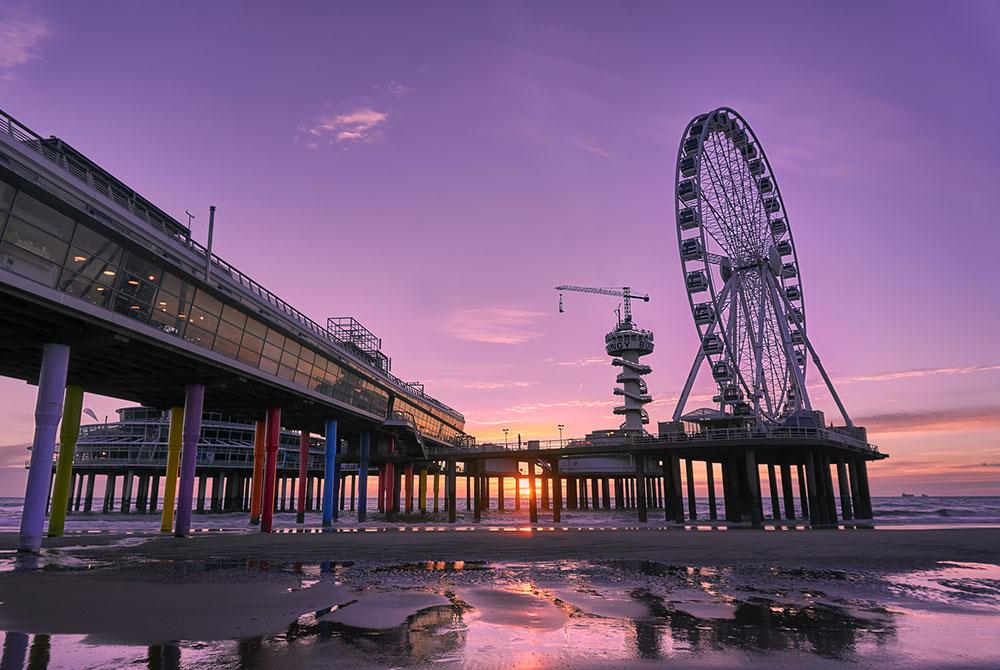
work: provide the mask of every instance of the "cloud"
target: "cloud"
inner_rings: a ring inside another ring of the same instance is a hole
[[[581,140],[575,140],[573,143],[580,148],[587,152],[604,159],[612,159],[613,157],[611,153],[599,147]]]
[[[0,78],[11,81],[15,69],[31,60],[39,58],[40,46],[50,33],[48,25],[44,20],[20,11],[7,11],[0,14]]]
[[[537,382],[521,381],[487,382],[481,381],[472,381],[461,384],[461,388],[481,390],[492,390],[512,388],[527,388],[535,385]]]
[[[615,406],[615,401],[611,400],[566,400],[568,401],[545,402],[528,403],[512,406],[501,411],[514,414],[527,414],[550,409],[579,408],[609,408]]]
[[[1000,364],[987,364],[961,367],[946,367],[904,370],[870,374],[850,376],[834,380],[835,383],[874,382],[882,382],[900,379],[919,378],[934,376],[942,376],[961,375],[984,372],[1000,371]]]
[[[593,356],[569,361],[556,361],[556,365],[568,367],[579,367],[599,365],[610,365],[610,358],[606,357]]]
[[[448,321],[448,331],[451,336],[463,340],[495,344],[519,344],[542,337],[542,333],[532,330],[533,323],[544,314],[539,312],[509,308],[481,308],[462,310],[454,314]]]
[[[885,413],[856,419],[856,423],[867,428],[870,433],[903,433],[933,431],[964,431],[1000,428],[1000,407],[984,407],[978,408],[916,412]]]
[[[352,143],[361,143],[366,144],[381,140],[383,136],[382,127],[387,121],[390,115],[386,112],[378,111],[369,107],[362,107],[351,112],[342,114],[325,115],[317,118],[312,124],[301,124],[298,129],[314,137],[327,139],[327,144]],[[311,142],[304,145],[308,148],[316,148],[317,142]]]
[[[404,85],[393,80],[387,83],[377,85],[375,88],[383,89],[391,96],[398,99],[404,98],[412,94],[417,89]]]

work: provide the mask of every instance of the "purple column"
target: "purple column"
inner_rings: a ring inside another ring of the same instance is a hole
[[[19,538],[19,550],[36,553],[40,550],[47,502],[51,478],[56,431],[62,414],[63,396],[66,383],[70,351],[69,345],[44,344],[39,380],[35,414],[36,421]]]
[[[182,436],[182,449],[175,531],[175,537],[186,537],[190,531],[192,508],[192,499],[196,466],[198,441],[200,436],[204,397],[204,384],[189,384],[186,388],[185,409]]]

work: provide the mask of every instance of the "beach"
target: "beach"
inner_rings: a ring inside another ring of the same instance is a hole
[[[662,527],[590,530],[586,527],[379,525],[336,532],[284,532],[270,535],[236,530],[199,532],[187,540],[133,532],[73,533],[49,543],[40,558],[13,554],[17,534],[0,533],[0,627],[31,649],[41,634],[51,667],[328,667],[333,659],[362,667],[640,666],[666,659],[682,667],[823,667],[849,662],[864,667],[892,661],[912,667],[995,667],[1000,657],[995,631],[1000,619],[1000,528],[822,530],[686,530]]]

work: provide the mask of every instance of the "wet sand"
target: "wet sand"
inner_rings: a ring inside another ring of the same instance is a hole
[[[0,533],[0,630],[59,635],[85,635],[80,644],[164,645],[181,641],[259,640],[263,660],[272,652],[288,667],[320,667],[322,658],[288,648],[290,638],[365,632],[340,652],[355,654],[357,666],[444,664],[497,667],[529,660],[544,666],[562,662],[578,667],[588,659],[587,640],[595,639],[594,661],[642,663],[657,657],[699,666],[733,663],[729,651],[742,653],[738,633],[748,627],[771,632],[764,649],[769,664],[823,668],[837,654],[822,653],[823,640],[808,628],[818,621],[829,629],[850,631],[850,655],[879,646],[880,630],[900,628],[893,620],[915,593],[920,611],[933,612],[938,630],[942,608],[971,635],[1000,621],[996,604],[1000,590],[994,574],[959,599],[938,603],[939,589],[926,592],[918,577],[906,588],[892,585],[891,575],[921,575],[947,562],[988,566],[1000,564],[1000,529],[806,531],[558,530],[522,531],[481,526],[469,530],[396,528],[367,532],[263,534],[234,532],[200,533],[188,539],[113,534],[77,535],[49,541],[41,558],[15,556],[16,533]],[[977,652],[973,647],[961,667],[987,666],[1000,657],[995,640]],[[502,645],[511,634],[538,656],[521,657]],[[383,650],[385,630],[405,641],[385,647],[403,658],[370,656]],[[710,634],[723,640],[705,660],[701,639]],[[994,590],[984,610],[975,595],[982,588]],[[665,649],[664,636],[687,643]],[[274,651],[274,635],[280,636],[283,652]]]

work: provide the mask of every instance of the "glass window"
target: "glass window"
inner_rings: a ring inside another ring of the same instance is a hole
[[[55,287],[64,260],[67,247],[66,243],[10,215],[4,231],[0,251],[0,266],[11,272],[28,278],[50,287]]]
[[[278,369],[278,364],[276,360],[270,359],[266,357],[260,357],[259,367],[262,371],[267,372],[272,374],[276,374]]]
[[[281,357],[281,352],[279,348],[270,343],[266,342],[263,345],[263,349],[262,353],[265,358],[272,360],[276,363]]]
[[[289,381],[294,381],[295,375],[295,368],[282,364],[278,367],[278,376],[283,378]]]
[[[157,292],[150,323],[164,332],[174,335],[180,335],[186,322],[186,314],[181,306],[178,298],[162,289]]]
[[[238,348],[243,333],[241,328],[237,327],[226,321],[221,321],[216,334],[217,338],[225,339],[233,343]],[[236,357],[235,352],[232,357]]]
[[[199,326],[201,329],[214,334],[218,326],[219,322],[218,316],[212,314],[203,310],[196,305],[190,308],[190,313],[188,316],[189,323]],[[202,292],[200,289],[198,292],[199,296]]]
[[[214,333],[204,330],[193,322],[189,322],[184,330],[184,339],[210,349],[212,348],[214,337]]]
[[[117,312],[135,319],[141,322],[148,322],[152,310],[151,305],[119,291],[115,295],[112,308]]]
[[[257,367],[261,359],[260,349],[263,345],[262,341],[255,337],[245,333],[243,339],[241,346],[239,350],[238,359],[242,362]]]
[[[120,265],[122,252],[120,246],[98,233],[82,225],[78,225],[73,235],[72,244],[81,254],[88,257],[95,256],[102,258],[116,265]]]
[[[299,344],[290,338],[287,338],[285,344],[284,348],[284,352],[296,358],[298,358],[301,352],[302,348]]]
[[[138,300],[147,304],[151,304],[157,294],[157,289],[155,284],[148,282],[129,272],[119,272],[117,290],[119,294],[133,300]]]
[[[90,253],[71,245],[65,263],[65,267],[77,274],[81,274],[98,280],[102,276],[111,278],[112,283],[118,272],[118,267],[113,261]]]
[[[222,313],[222,320],[235,326],[241,331],[244,329],[247,321],[247,317],[237,309],[228,305],[224,305]]]
[[[285,337],[273,329],[269,328],[265,337],[266,342],[275,346],[280,349],[284,347]]]
[[[75,274],[68,270],[64,270],[57,286],[58,290],[75,297],[85,300],[90,303],[102,307],[108,307],[110,297],[113,293],[114,278],[100,275],[96,279],[88,276]]]
[[[293,369],[296,368],[298,361],[298,357],[294,355],[290,352],[286,350],[282,355],[280,359],[281,365],[289,367]]]
[[[246,332],[249,333],[262,340],[265,338],[267,331],[267,327],[262,323],[252,318],[248,318],[245,327]]]
[[[1,180],[0,181],[0,209],[5,210],[9,210],[13,201],[14,197],[16,193],[16,189],[11,185]]]
[[[194,303],[197,308],[207,315],[211,315],[217,318],[222,314],[222,303],[220,301],[203,289],[199,289],[196,294]]]
[[[214,351],[229,358],[236,359],[238,358],[239,348],[239,344],[221,337],[221,334],[217,334],[214,345]],[[223,323],[223,326],[228,325]]]
[[[72,237],[75,224],[74,220],[25,193],[20,191],[13,204],[12,213],[63,241],[69,241]]]

